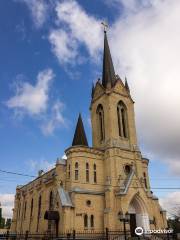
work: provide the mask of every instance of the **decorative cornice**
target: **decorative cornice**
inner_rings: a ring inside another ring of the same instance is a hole
[[[65,152],[67,155],[71,153],[81,152],[85,153],[84,152],[97,155],[101,155],[101,157],[104,153],[102,150],[90,147],[82,146],[72,146],[65,150]]]
[[[99,191],[89,190],[83,189],[76,187],[74,188],[70,191],[68,192],[73,193],[84,194],[99,195],[104,196],[105,194],[105,192],[103,191]]]
[[[90,111],[92,107],[92,104],[102,97],[103,95],[107,95],[107,96],[113,93],[121,96],[127,98],[129,98],[133,104],[135,103],[132,98],[130,94],[126,93],[128,94],[124,94],[119,92],[114,89],[114,86],[112,89],[108,89],[104,92],[103,92],[99,95],[98,96],[93,98],[90,105]]]

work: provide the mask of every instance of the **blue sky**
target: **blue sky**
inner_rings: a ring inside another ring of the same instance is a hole
[[[179,187],[180,172],[179,155],[180,128],[179,124],[180,116],[177,106],[180,102],[178,89],[179,85],[178,78],[179,60],[177,56],[180,49],[179,45],[180,33],[176,26],[176,22],[179,18],[178,13],[175,9],[180,9],[180,5],[175,1],[164,1],[143,0],[139,1],[133,0],[114,0],[110,1],[96,0],[63,1],[37,0],[9,0],[0,2],[0,123],[0,131],[1,135],[0,144],[0,169],[28,174],[36,175],[39,168],[47,168],[56,162],[56,158],[64,156],[64,150],[71,145],[75,126],[79,112],[81,112],[89,142],[91,145],[91,134],[89,108],[92,82],[96,81],[101,76],[102,66],[103,32],[100,24],[102,20],[107,20],[110,26],[108,35],[116,71],[122,79],[127,75],[132,95],[136,103],[135,107],[139,144],[144,156],[148,156],[151,160],[149,169],[152,187]],[[22,184],[30,180],[29,178],[0,173],[0,196],[4,202],[8,201],[12,203],[12,195],[17,184]],[[157,190],[153,191],[168,205],[170,199],[168,191]],[[175,114],[173,118],[167,118],[166,107],[171,107]],[[173,190],[174,197],[179,196],[179,190]],[[172,38],[169,37],[169,30],[172,25],[171,34]],[[169,8],[174,12],[173,17],[169,12]],[[5,209],[8,217],[9,210]]]

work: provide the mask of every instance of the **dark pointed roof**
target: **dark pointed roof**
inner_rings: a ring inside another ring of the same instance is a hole
[[[81,116],[81,114],[79,114],[79,115],[75,131],[73,140],[72,145],[73,146],[81,145],[86,146],[88,146],[88,143],[85,132],[82,119]]]
[[[130,90],[127,80],[126,76],[125,79],[125,87],[128,92],[130,92]]]
[[[116,80],[114,68],[113,64],[109,47],[107,37],[106,31],[104,31],[104,47],[103,64],[102,80],[102,84],[105,88],[109,87],[113,87],[115,84]]]

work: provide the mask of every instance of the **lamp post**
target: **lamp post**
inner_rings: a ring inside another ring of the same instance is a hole
[[[125,240],[127,240],[126,226],[126,222],[127,224],[130,220],[130,215],[127,211],[125,215],[124,216],[123,212],[119,212],[118,214],[118,218],[120,222],[123,222],[124,230],[124,232]]]

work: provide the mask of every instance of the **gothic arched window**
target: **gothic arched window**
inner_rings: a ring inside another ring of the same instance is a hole
[[[84,227],[87,228],[88,226],[88,217],[86,213],[84,216]]]
[[[86,182],[89,182],[89,165],[90,164],[86,163]]]
[[[94,215],[91,215],[90,219],[91,227],[92,229],[94,226]]]
[[[126,138],[128,137],[128,124],[127,113],[127,109],[125,105],[122,101],[120,101],[117,106],[117,110],[118,124],[119,132],[119,136]]]
[[[75,180],[78,180],[79,176],[78,163],[77,161],[75,164]]]
[[[97,108],[98,124],[99,131],[99,135],[100,141],[103,141],[105,139],[105,135],[104,120],[104,114],[103,107],[100,103]]]
[[[51,190],[49,197],[49,210],[53,210],[53,205],[54,201],[53,196],[53,192]]]
[[[94,173],[94,183],[98,182],[97,181],[97,176],[96,169],[96,165],[95,163],[93,167]]]

